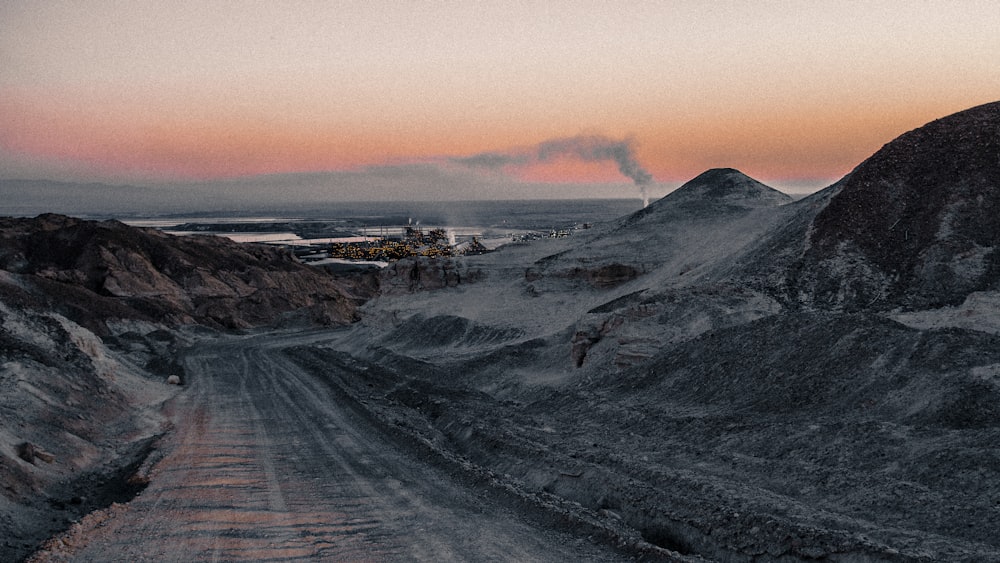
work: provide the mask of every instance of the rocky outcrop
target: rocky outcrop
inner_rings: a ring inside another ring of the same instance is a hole
[[[133,474],[118,472],[133,461],[138,447],[163,430],[165,421],[157,406],[173,394],[172,387],[147,378],[133,365],[134,356],[126,357],[107,346],[105,341],[62,315],[13,304],[4,294],[0,294],[0,478],[0,561],[21,561],[39,542],[69,525],[70,521],[111,502],[120,501],[127,486],[123,479]]]
[[[0,219],[0,269],[7,271],[41,307],[54,309],[101,334],[105,318],[133,318],[176,325],[196,323],[218,328],[243,328],[266,325],[292,314],[322,324],[350,323],[359,299],[352,295],[350,284],[296,262],[290,253],[274,247],[236,243],[220,237],[176,237],[151,229],[133,228],[116,221],[94,222],[57,215],[43,215],[33,219]]]
[[[935,121],[898,137],[856,168],[849,176],[833,188],[838,190],[814,219],[800,260],[791,274],[791,285],[796,298],[824,308],[863,309],[917,309],[956,305],[972,292],[1000,289],[1000,153],[1000,101],[973,108]]]
[[[530,267],[525,270],[524,278],[526,282],[535,282],[548,276],[553,278],[571,280],[582,280],[590,287],[601,290],[611,289],[637,278],[643,273],[638,267],[617,262],[607,264],[588,267],[574,266],[563,269],[550,268],[547,264],[538,264],[534,267]]]
[[[616,287],[637,277],[642,273],[635,267],[628,265],[617,263],[612,263],[592,268],[574,268],[567,273],[567,277],[583,279],[597,289],[608,289]]]
[[[17,446],[16,451],[19,458],[28,463],[34,464],[36,459],[38,459],[46,463],[52,463],[55,459],[54,455],[29,442],[23,442]]]
[[[473,283],[479,280],[483,275],[480,270],[469,270],[464,261],[448,258],[437,258],[413,257],[396,261],[382,270],[380,277],[380,289],[382,294],[389,295],[394,295],[453,287],[465,283]]]

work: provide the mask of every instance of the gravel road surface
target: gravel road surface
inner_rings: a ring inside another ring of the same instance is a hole
[[[280,354],[282,348],[322,337],[322,332],[224,340],[197,348],[185,358],[187,386],[169,408],[175,429],[161,447],[162,458],[152,467],[149,486],[131,502],[87,516],[38,560],[109,561],[257,561],[282,560],[389,561],[531,561],[622,560],[626,557],[571,533],[547,529],[526,516],[491,501],[487,493],[459,483],[442,471],[393,446],[374,426],[339,405],[330,388]]]

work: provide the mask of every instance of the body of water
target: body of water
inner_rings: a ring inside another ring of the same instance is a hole
[[[355,231],[359,227],[375,232],[380,228],[399,228],[405,226],[424,228],[481,228],[524,230],[560,229],[584,223],[597,223],[614,219],[636,211],[642,206],[638,199],[578,199],[574,200],[531,200],[432,202],[348,202],[285,208],[254,213],[243,210],[237,213],[210,211],[148,216],[137,214],[114,216],[91,216],[100,219],[115,218],[136,226],[147,226],[167,229],[181,225],[260,225],[257,230],[270,230],[267,226],[279,226],[285,224],[320,223],[330,226],[341,223],[347,231]]]

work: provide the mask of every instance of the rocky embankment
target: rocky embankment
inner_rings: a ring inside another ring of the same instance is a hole
[[[56,215],[45,215],[30,219],[0,219],[0,267],[10,278],[4,286],[4,295],[32,308],[55,310],[89,328],[99,329],[103,318],[125,318],[177,325],[197,324],[215,328],[248,328],[272,323],[282,317],[298,316],[322,324],[343,324],[351,321],[360,296],[351,294],[351,285],[296,262],[289,252],[268,246],[239,244],[220,237],[175,237],[153,229],[132,228],[116,221],[92,222]]]
[[[464,261],[448,258],[410,257],[393,262],[381,271],[379,277],[379,293],[385,295],[401,295],[415,292],[453,287],[478,281],[483,275],[481,270],[468,268]]]
[[[155,230],[132,228],[116,221],[94,222],[56,215],[0,219],[0,508],[0,561],[19,560],[36,548],[39,542],[95,508],[127,499],[143,486],[143,463],[158,435],[168,430],[160,408],[185,380],[176,358],[178,350],[198,338],[208,338],[217,330],[250,328],[278,324],[297,326],[347,324],[356,318],[356,307],[372,292],[372,280],[337,279],[325,272],[299,264],[285,251],[260,245],[243,245],[215,237],[174,237]]]

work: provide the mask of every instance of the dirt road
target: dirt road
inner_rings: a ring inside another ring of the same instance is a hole
[[[545,529],[530,519],[490,501],[486,493],[464,485],[393,446],[373,426],[339,405],[330,388],[280,354],[280,348],[321,337],[319,333],[308,335],[267,336],[224,341],[199,348],[186,357],[187,386],[170,408],[176,429],[161,447],[165,455],[153,469],[149,486],[131,502],[87,517],[66,536],[60,551],[74,561],[229,561],[238,560],[427,561],[532,561],[621,560],[625,557],[573,534]]]

